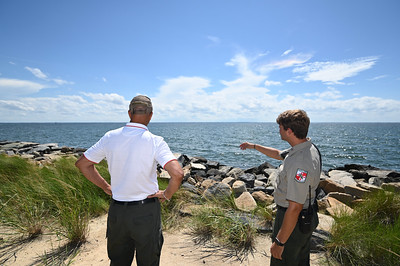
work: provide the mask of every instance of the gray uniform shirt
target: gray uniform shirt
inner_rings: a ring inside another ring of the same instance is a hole
[[[307,139],[307,141],[299,144],[287,150],[282,151],[281,155],[284,159],[283,163],[280,167],[280,172],[276,183],[276,187],[274,192],[274,196],[276,204],[283,207],[288,207],[289,203],[288,200],[303,204],[303,208],[307,208],[309,204],[309,185],[311,185],[311,203],[314,203],[315,191],[318,186],[321,172],[320,169],[320,160],[318,150],[312,144],[310,139]]]

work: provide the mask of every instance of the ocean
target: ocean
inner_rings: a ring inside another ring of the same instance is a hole
[[[173,152],[193,156],[201,156],[209,160],[217,161],[223,164],[247,169],[267,162],[277,166],[281,163],[254,150],[240,150],[239,145],[246,141],[281,149],[289,148],[289,144],[280,139],[279,128],[276,123],[248,123],[244,122],[220,123],[157,123],[149,123],[149,130],[153,133],[164,137]],[[379,168],[400,171],[400,123],[311,123],[308,135],[319,148],[323,157],[323,169],[327,170],[347,164],[360,164],[371,165]],[[93,144],[109,130],[123,126],[126,123],[0,123],[0,140],[17,141],[29,141],[43,144],[48,143],[56,143],[60,146],[87,148]]]

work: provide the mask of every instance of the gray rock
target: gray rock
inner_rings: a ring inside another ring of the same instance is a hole
[[[235,181],[232,186],[232,191],[235,197],[239,197],[242,193],[247,191],[245,182],[238,180],[239,181]]]
[[[227,174],[227,176],[231,176],[236,179],[238,179],[240,175],[244,174],[244,171],[242,169],[238,168],[234,168],[230,170]]]
[[[331,179],[340,184],[344,186],[350,186],[354,185],[355,186],[357,184],[355,180],[353,179],[353,175],[345,171],[339,170],[330,170],[328,174]]]
[[[230,197],[231,193],[232,193],[231,188],[230,186],[224,183],[220,182],[218,183],[216,183],[211,186],[204,191],[203,196],[204,198],[209,200],[213,200],[218,199],[216,200],[222,199],[226,199],[224,198]]]
[[[246,186],[251,188],[254,187],[255,177],[255,175],[250,173],[245,173],[241,175],[237,178],[240,180],[246,183]]]

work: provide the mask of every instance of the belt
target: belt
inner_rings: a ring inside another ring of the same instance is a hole
[[[277,208],[282,211],[286,211],[287,209],[287,207],[284,207],[277,205]],[[314,209],[314,205],[311,205],[313,209]],[[304,210],[308,209],[306,208],[304,209],[302,210]]]
[[[149,203],[155,202],[156,200],[156,198],[145,198],[147,199],[136,201],[118,201],[113,199],[112,201],[114,204],[123,205],[143,205]]]
[[[277,205],[277,208],[282,211],[286,211],[287,209],[287,207],[284,207]]]

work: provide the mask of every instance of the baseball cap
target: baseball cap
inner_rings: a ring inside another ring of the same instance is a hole
[[[133,98],[130,103],[129,110],[132,114],[150,114],[152,111],[152,103],[150,98],[144,95],[138,95]]]

